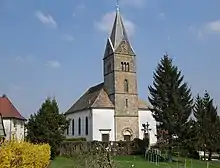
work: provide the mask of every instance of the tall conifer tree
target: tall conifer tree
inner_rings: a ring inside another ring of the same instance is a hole
[[[218,135],[220,126],[219,117],[217,114],[217,107],[214,106],[213,101],[207,91],[206,91],[203,97],[201,97],[198,95],[195,103],[194,114],[196,121],[195,129],[197,133],[196,132],[197,141],[196,146],[198,149],[203,149],[204,151],[204,158],[205,156],[205,151],[208,150],[209,152],[209,158],[207,159],[211,160],[212,152],[219,148],[219,143],[220,139]]]
[[[153,85],[149,87],[150,94],[149,99],[152,106],[151,111],[154,117],[159,124],[159,127],[168,131],[168,141],[171,147],[172,143],[173,135],[177,135],[178,139],[183,140],[185,134],[187,122],[192,112],[192,106],[193,100],[191,94],[191,90],[188,86],[187,83],[183,82],[184,77],[179,70],[177,66],[173,65],[172,60],[168,55],[164,55],[157,67],[154,73],[153,78],[154,78]]]

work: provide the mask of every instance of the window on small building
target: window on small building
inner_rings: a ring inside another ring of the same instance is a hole
[[[74,135],[74,119],[72,119],[72,135]]]
[[[105,133],[107,134],[102,134],[102,141],[104,142],[108,142],[109,140],[109,134]]]
[[[129,86],[128,81],[126,78],[124,81],[124,91],[127,92],[128,92],[128,88],[129,90],[128,86],[129,88],[128,84]]]
[[[81,135],[81,118],[79,118],[78,121],[78,135]]]
[[[125,99],[125,107],[128,107],[128,99]]]
[[[17,127],[17,120],[15,119],[14,118],[13,123],[14,127]]]
[[[86,117],[85,120],[85,134],[88,135],[88,128],[89,130],[88,125],[88,117]]]

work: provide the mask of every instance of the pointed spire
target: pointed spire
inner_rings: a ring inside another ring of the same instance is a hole
[[[116,6],[116,10],[119,11],[119,0],[117,0]]]
[[[114,49],[116,49],[120,43],[124,40],[128,42],[128,38],[124,24],[120,13],[119,7],[118,0],[117,1],[116,10],[116,14],[112,30],[110,38],[112,44]]]

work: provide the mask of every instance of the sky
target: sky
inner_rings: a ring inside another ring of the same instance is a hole
[[[0,94],[6,94],[11,100],[18,110],[26,117],[37,112],[44,100],[48,97],[56,97],[61,112],[67,111],[70,107],[89,87],[97,84],[103,81],[103,64],[102,60],[107,39],[111,30],[116,8],[116,0],[61,0],[0,0]],[[137,65],[138,91],[139,95],[142,99],[147,100],[149,95],[148,86],[152,84],[153,80],[153,73],[162,56],[167,52],[182,72],[184,76],[184,82],[188,83],[192,90],[193,96],[196,96],[198,93],[203,94],[206,89],[209,92],[216,105],[220,105],[220,46],[220,0],[145,0],[119,0],[120,10],[132,45],[137,55]]]

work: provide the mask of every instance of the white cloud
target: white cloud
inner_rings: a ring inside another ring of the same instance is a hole
[[[72,15],[74,17],[75,17],[80,14],[82,14],[86,11],[86,7],[85,4],[81,3],[83,4],[78,4],[74,9],[74,11]]]
[[[146,0],[120,0],[120,5],[124,6],[127,5],[125,6],[130,6],[134,7],[141,8],[145,6]]]
[[[61,66],[60,62],[56,60],[51,60],[46,63],[46,64],[48,67],[55,68],[60,68]]]
[[[115,11],[107,13],[101,18],[101,20],[99,21],[94,23],[95,28],[96,28],[101,31],[110,33],[110,32],[112,28],[115,16]],[[126,30],[128,34],[128,36],[133,36],[135,32],[135,27],[136,27],[134,23],[132,21],[128,20],[125,18],[123,18],[123,20]]]
[[[35,13],[37,18],[44,24],[45,24],[49,25],[53,27],[57,27],[57,24],[53,17],[49,14],[45,14],[40,11],[36,11],[36,13]]]
[[[68,34],[64,34],[66,35],[63,35],[63,39],[68,42],[73,42],[75,40],[73,36]]]
[[[210,22],[206,25],[206,29],[210,32],[216,33],[220,33],[220,20],[217,20]]]
[[[216,21],[212,21],[207,23],[200,27],[197,27],[197,28],[193,25],[189,25],[189,28],[190,32],[196,35],[198,39],[203,40],[205,40],[206,37],[210,35],[216,34],[220,34],[220,20],[214,20]]]
[[[34,61],[35,57],[34,56],[29,54],[29,55],[24,56],[18,55],[20,56],[15,57],[15,61],[21,63],[31,62]]]

